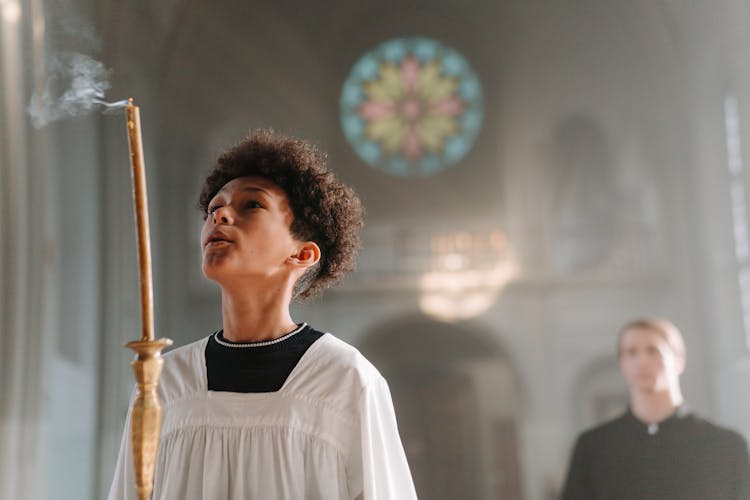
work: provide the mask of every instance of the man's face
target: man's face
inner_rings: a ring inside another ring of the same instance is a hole
[[[677,355],[662,336],[653,330],[641,328],[634,328],[627,331],[622,335],[620,343],[620,369],[629,386],[631,391],[651,393],[667,391],[677,383],[684,368],[684,357]]]
[[[294,253],[299,244],[290,231],[293,215],[285,192],[272,181],[259,177],[241,177],[228,182],[209,202],[207,215],[201,233],[201,243],[203,262],[203,271],[207,278],[221,283],[228,278],[264,277],[268,278],[289,272],[288,260]]]

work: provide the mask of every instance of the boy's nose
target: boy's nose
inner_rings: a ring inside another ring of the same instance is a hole
[[[231,210],[227,207],[220,207],[213,212],[213,221],[216,225],[217,223],[228,224],[232,220],[231,215]]]

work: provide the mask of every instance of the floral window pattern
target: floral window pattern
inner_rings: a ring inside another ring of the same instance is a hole
[[[461,160],[472,147],[482,122],[482,91],[480,83],[467,61],[456,51],[428,38],[397,38],[385,42],[361,58],[353,67],[343,87],[340,101],[342,128],[347,139],[362,160],[393,175],[408,176],[424,176],[433,174]]]

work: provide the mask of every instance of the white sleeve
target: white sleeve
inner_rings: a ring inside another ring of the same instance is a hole
[[[135,391],[131,399],[123,433],[120,449],[114,475],[108,496],[108,500],[138,500],[135,484],[133,459],[131,437],[131,416],[132,404],[135,398]]]
[[[417,498],[411,475],[399,434],[390,392],[386,381],[379,375],[363,389],[360,399],[360,430],[361,456],[356,461],[361,468],[361,482],[360,495],[366,500],[411,500]]]

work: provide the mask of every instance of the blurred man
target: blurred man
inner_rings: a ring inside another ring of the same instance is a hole
[[[658,319],[639,319],[625,325],[619,334],[618,345],[620,369],[629,387],[630,405],[623,415],[585,432],[579,437],[575,446],[562,496],[563,500],[614,499],[750,499],[750,466],[746,441],[739,434],[717,426],[694,415],[685,405],[678,380],[685,367],[685,345],[679,330],[670,322]]]

